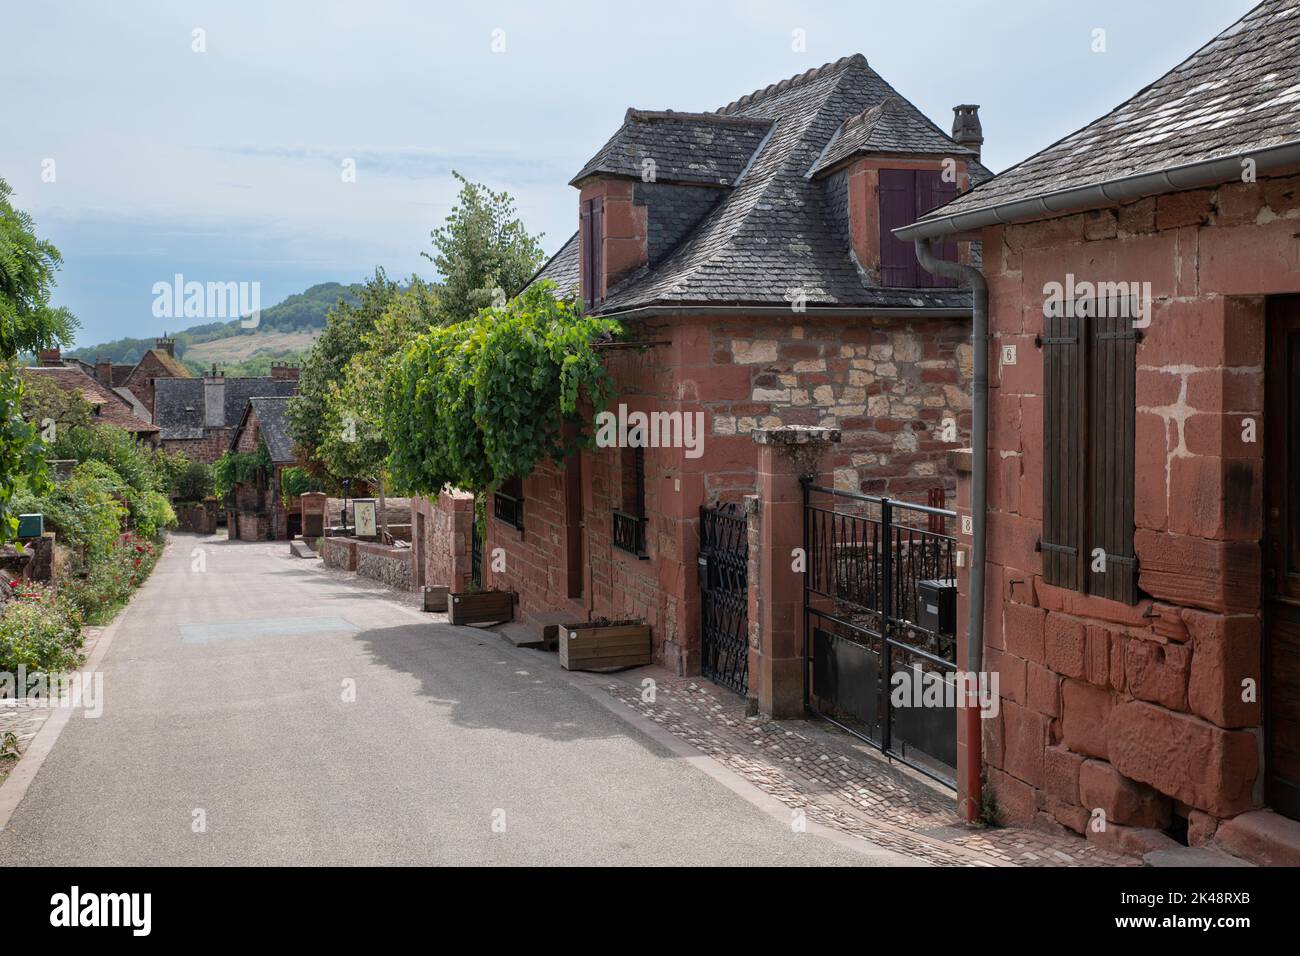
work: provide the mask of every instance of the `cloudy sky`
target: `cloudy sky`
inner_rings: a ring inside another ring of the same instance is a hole
[[[857,51],[901,92],[947,129],[955,103],[981,103],[987,165],[1001,171],[1113,107],[1170,68],[1254,5],[1248,0],[1103,0],[1044,3],[1040,0],[853,0],[844,3],[744,2],[437,3],[408,0],[157,2],[0,2],[4,52],[0,67],[0,175],[66,258],[56,297],[81,319],[80,346],[126,335],[150,336],[191,323],[154,319],[152,285],[181,272],[188,281],[260,281],[263,307],[319,281],[358,281],[379,264],[395,275],[433,274],[419,254],[455,199],[451,169],[514,194],[526,223],[553,252],[576,227],[576,195],[566,182],[617,127],[626,108],[712,110],[745,93]],[[343,182],[343,163],[355,161],[356,182]],[[1092,52],[1097,29],[1105,30],[1105,52]]]

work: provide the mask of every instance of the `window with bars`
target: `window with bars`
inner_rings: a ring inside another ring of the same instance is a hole
[[[613,511],[614,545],[620,549],[641,557],[646,557],[645,528],[646,524],[645,503],[645,452],[643,447],[621,449],[621,507]]]
[[[919,264],[912,242],[898,239],[891,230],[914,223],[928,212],[954,198],[959,192],[957,182],[944,182],[942,170],[910,169],[880,169],[879,174],[879,199],[881,283],[884,287],[906,288],[957,287],[956,280],[932,275]],[[955,241],[933,244],[934,255],[941,260],[958,261],[958,250]]]
[[[1131,604],[1137,603],[1137,569],[1134,548],[1134,495],[1136,346],[1141,334],[1132,327],[1131,311],[1122,299],[1059,303],[1044,319],[1044,334],[1039,337],[1044,371],[1043,450],[1043,532],[1039,544],[1042,556],[1044,580],[1050,584]]]
[[[582,299],[588,310],[603,301],[603,197],[593,197],[582,202],[580,214],[580,270]]]
[[[502,481],[494,493],[493,499],[494,503],[493,513],[495,518],[521,531],[524,529],[523,518],[524,504],[522,479],[516,478],[512,478]]]

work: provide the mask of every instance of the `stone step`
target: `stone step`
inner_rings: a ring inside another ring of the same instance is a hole
[[[1180,846],[1172,849],[1163,849],[1150,852],[1143,856],[1143,866],[1156,868],[1171,867],[1213,868],[1226,867],[1251,867],[1251,863],[1209,846],[1189,847]]]
[[[544,640],[540,633],[535,629],[522,622],[511,622],[499,626],[493,629],[516,647],[540,647],[544,645]]]
[[[1258,810],[1241,814],[1221,824],[1215,833],[1213,843],[1222,850],[1262,866],[1300,866],[1300,822],[1280,815],[1270,810]]]
[[[317,558],[317,554],[307,542],[299,539],[290,540],[290,551],[293,556],[306,559]]]

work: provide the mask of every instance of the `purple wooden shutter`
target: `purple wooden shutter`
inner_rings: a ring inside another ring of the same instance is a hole
[[[593,301],[592,290],[593,286],[592,281],[593,272],[591,251],[592,247],[591,211],[592,199],[582,201],[580,209],[580,274],[581,296],[584,306],[589,308]]]
[[[957,183],[944,181],[940,170],[916,170],[916,204],[914,221],[956,197],[958,190]],[[919,286],[949,288],[958,286],[957,280],[932,275],[922,268],[918,268]],[[938,259],[956,262],[958,258],[958,250],[955,241],[932,244],[933,252]]]
[[[591,300],[593,304],[603,301],[604,297],[603,282],[603,198],[596,197],[591,200],[592,204],[590,227],[592,250],[592,266],[591,273],[592,277]]]
[[[919,268],[912,243],[898,240],[891,230],[915,222],[916,197],[913,170],[880,169],[879,177],[881,282],[885,287],[913,288],[917,286]]]

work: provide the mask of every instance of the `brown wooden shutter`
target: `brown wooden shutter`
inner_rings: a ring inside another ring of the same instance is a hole
[[[1089,506],[1085,571],[1088,592],[1130,604],[1136,603],[1136,563],[1134,549],[1135,381],[1137,333],[1128,312],[1118,299],[1095,303],[1106,315],[1092,317],[1088,364],[1090,381],[1088,447]],[[1091,554],[1097,547],[1105,550],[1105,572],[1093,571],[1095,560]]]
[[[1064,316],[1065,308],[1058,306],[1044,317],[1044,333],[1040,338],[1044,375],[1043,422],[1043,528],[1040,540],[1044,580],[1049,584],[1076,590],[1083,590],[1082,564],[1080,558],[1083,503],[1085,496],[1083,481],[1084,434],[1086,430],[1083,361],[1085,352],[1081,345],[1082,320],[1077,316]]]

